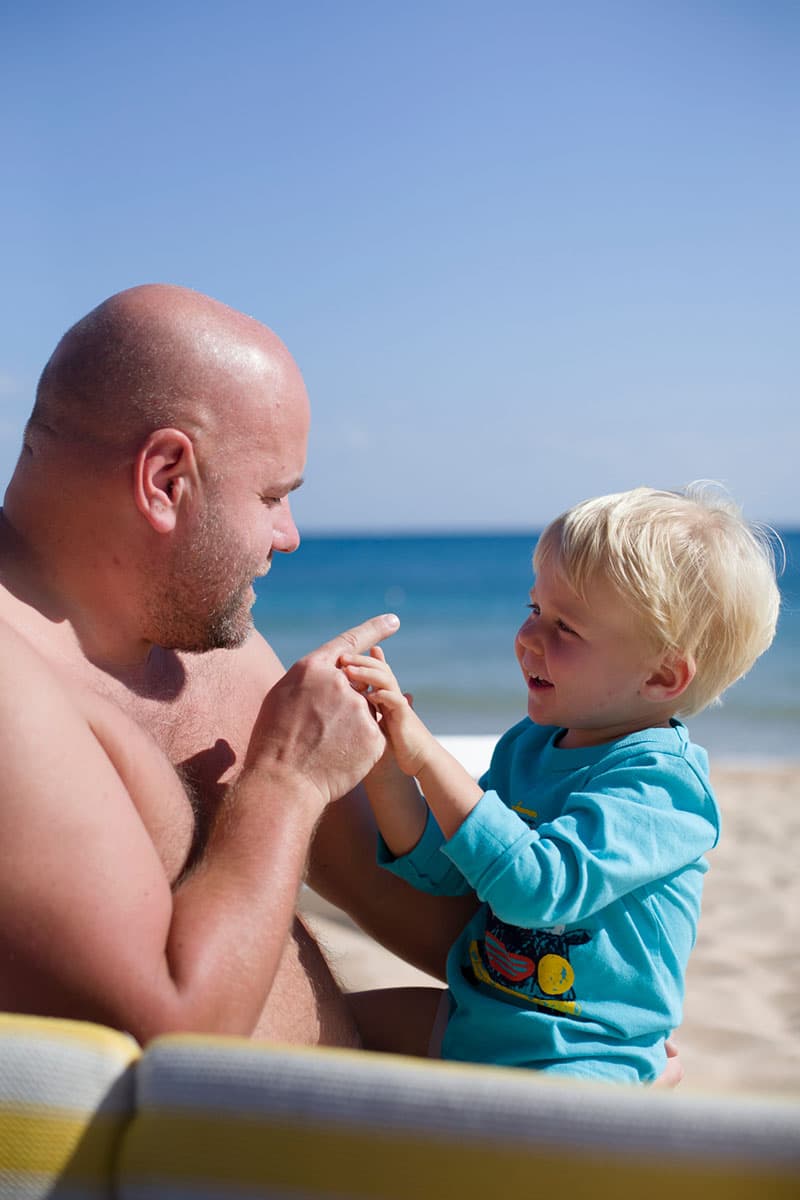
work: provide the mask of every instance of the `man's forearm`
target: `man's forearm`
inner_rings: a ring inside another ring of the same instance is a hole
[[[204,858],[176,895],[166,954],[183,1028],[206,1028],[249,1033],[254,1029],[275,976],[290,927],[309,846],[317,821],[329,802],[348,791],[377,762],[384,741],[365,699],[355,692],[336,665],[342,653],[353,648],[359,652],[394,631],[398,621],[392,615],[374,618],[341,635],[296,663],[267,694],[253,728],[242,774],[214,827]]]
[[[248,771],[240,780],[217,821],[202,860],[176,891],[172,921],[166,947],[166,963],[173,994],[157,1020],[160,1032],[170,1025],[177,1029],[192,1029],[249,1035],[257,1023],[273,982],[292,924],[298,891],[304,874],[309,843],[323,805],[316,790],[299,776]]]

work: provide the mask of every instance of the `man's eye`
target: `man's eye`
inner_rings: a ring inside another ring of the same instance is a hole
[[[261,497],[262,502],[268,507],[274,507],[279,505],[282,501],[283,497],[265,496]]]

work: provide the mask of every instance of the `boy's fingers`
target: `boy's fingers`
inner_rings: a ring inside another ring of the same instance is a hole
[[[367,699],[372,703],[390,710],[398,710],[400,706],[404,706],[404,701],[396,690],[374,689],[367,694]]]
[[[374,664],[370,666],[355,664],[351,665],[345,664],[343,669],[348,678],[353,682],[357,681],[375,687],[386,687],[390,685],[397,687],[397,683],[390,671],[383,664]]]
[[[338,665],[345,669],[352,667],[370,668],[374,666],[376,660],[371,657],[364,655],[340,654]]]

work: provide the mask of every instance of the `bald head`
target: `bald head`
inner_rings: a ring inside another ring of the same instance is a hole
[[[253,416],[303,389],[298,370],[283,342],[263,324],[201,293],[172,285],[150,284],[120,292],[99,305],[65,334],[42,373],[27,436],[33,443],[38,438],[129,454],[154,428],[177,427],[193,437],[235,427],[240,418]]]

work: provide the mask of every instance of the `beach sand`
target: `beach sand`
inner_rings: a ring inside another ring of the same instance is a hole
[[[682,1090],[755,1092],[800,1096],[800,872],[796,863],[800,848],[800,760],[796,764],[756,763],[744,765],[720,762],[711,772],[724,820],[721,844],[711,853],[697,943],[688,969],[684,1021],[676,1037],[686,1072]],[[338,978],[347,990],[431,982],[428,977],[389,954],[358,930],[347,917],[307,890],[301,907],[310,925],[314,928]],[[485,739],[450,739],[453,751],[476,773],[484,766]]]

